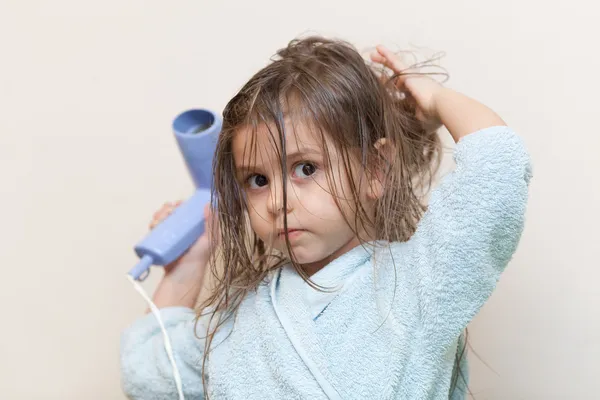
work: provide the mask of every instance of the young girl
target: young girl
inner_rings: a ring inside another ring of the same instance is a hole
[[[380,45],[370,58],[393,75],[377,73],[349,44],[315,37],[290,42],[273,62],[255,75],[226,106],[213,166],[217,209],[205,235],[175,263],[169,266],[153,297],[170,336],[186,399],[457,399],[466,397],[467,379],[463,331],[491,294],[500,275],[514,253],[522,231],[531,173],[529,157],[519,137],[489,108],[407,68],[397,56]],[[130,399],[176,399],[178,393],[157,320],[147,313],[123,333],[121,355],[123,388]],[[454,138],[456,167],[431,194],[427,209],[423,200],[442,151],[436,130],[442,123]],[[211,266],[215,288],[196,316],[194,310],[207,265]],[[163,219],[176,205],[168,204],[156,214],[154,223]]]

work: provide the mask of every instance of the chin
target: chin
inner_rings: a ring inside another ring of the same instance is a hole
[[[307,264],[312,264],[317,263],[329,257],[333,253],[328,253],[325,251],[317,251],[313,248],[293,247],[294,254],[298,263],[302,265]]]
[[[296,259],[299,264],[304,264],[313,262],[318,260],[315,260],[319,257],[315,255],[314,250],[308,249],[303,246],[295,246],[292,244],[291,248]],[[283,244],[280,250],[285,254],[289,255],[287,247]]]

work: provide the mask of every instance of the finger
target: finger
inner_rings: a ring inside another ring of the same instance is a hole
[[[156,214],[156,218],[160,219],[164,219],[165,217],[171,213],[174,208],[175,207],[171,204],[170,204],[163,206]]]
[[[172,213],[176,206],[175,204],[169,202],[165,203],[164,203],[162,207],[158,211],[154,213],[153,218],[150,224],[150,228],[152,229],[166,218]]]
[[[399,73],[408,68],[407,67],[398,55],[392,52],[392,51],[381,45],[375,47],[380,56],[385,59],[385,65],[396,73]]]
[[[379,52],[373,52],[369,54],[372,61],[381,64],[385,64],[386,60],[386,58],[382,56]]]
[[[170,208],[173,207],[174,203],[170,202],[165,202],[155,213],[154,215],[157,215],[165,210]]]
[[[370,55],[371,60],[375,63],[380,65],[391,70],[392,70],[392,72],[396,73],[392,65],[387,58],[386,58],[379,53],[375,52]]]
[[[163,220],[169,215],[164,213],[159,213],[153,218],[149,226],[151,230],[152,229],[157,225],[163,221]]]
[[[161,207],[161,208],[154,212],[153,216],[151,217],[154,219],[156,219],[163,213],[167,206],[166,203]]]

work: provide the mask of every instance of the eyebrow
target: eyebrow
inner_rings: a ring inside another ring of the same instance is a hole
[[[287,160],[293,160],[301,158],[306,155],[321,155],[321,151],[318,148],[306,147],[300,149],[297,151],[290,153],[286,155]],[[236,171],[240,172],[245,172],[251,170],[256,169],[257,165],[248,165],[244,164],[236,168]]]

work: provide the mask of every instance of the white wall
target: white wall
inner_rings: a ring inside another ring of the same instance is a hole
[[[448,85],[489,104],[523,135],[536,162],[527,225],[520,248],[494,295],[471,326],[473,347],[498,375],[473,357],[473,387],[478,399],[596,399],[600,352],[600,263],[598,225],[600,221],[600,138],[596,122],[599,99],[598,11],[591,1],[559,2],[524,0],[487,1],[475,0],[390,2],[374,0],[361,2],[309,0],[292,3],[265,0],[232,2],[132,0],[76,1],[3,1],[0,5],[0,245],[2,265],[0,283],[0,397],[8,399],[121,399],[118,369],[119,332],[146,308],[123,275],[136,261],[131,247],[145,232],[152,213],[163,203],[190,194],[191,185],[169,129],[173,116],[187,108],[203,106],[219,110],[250,75],[266,63],[273,52],[294,37],[307,31],[344,37],[360,47],[380,43],[403,46],[410,43],[448,52],[443,64],[453,74]],[[159,275],[157,270],[144,286],[151,291]]]

